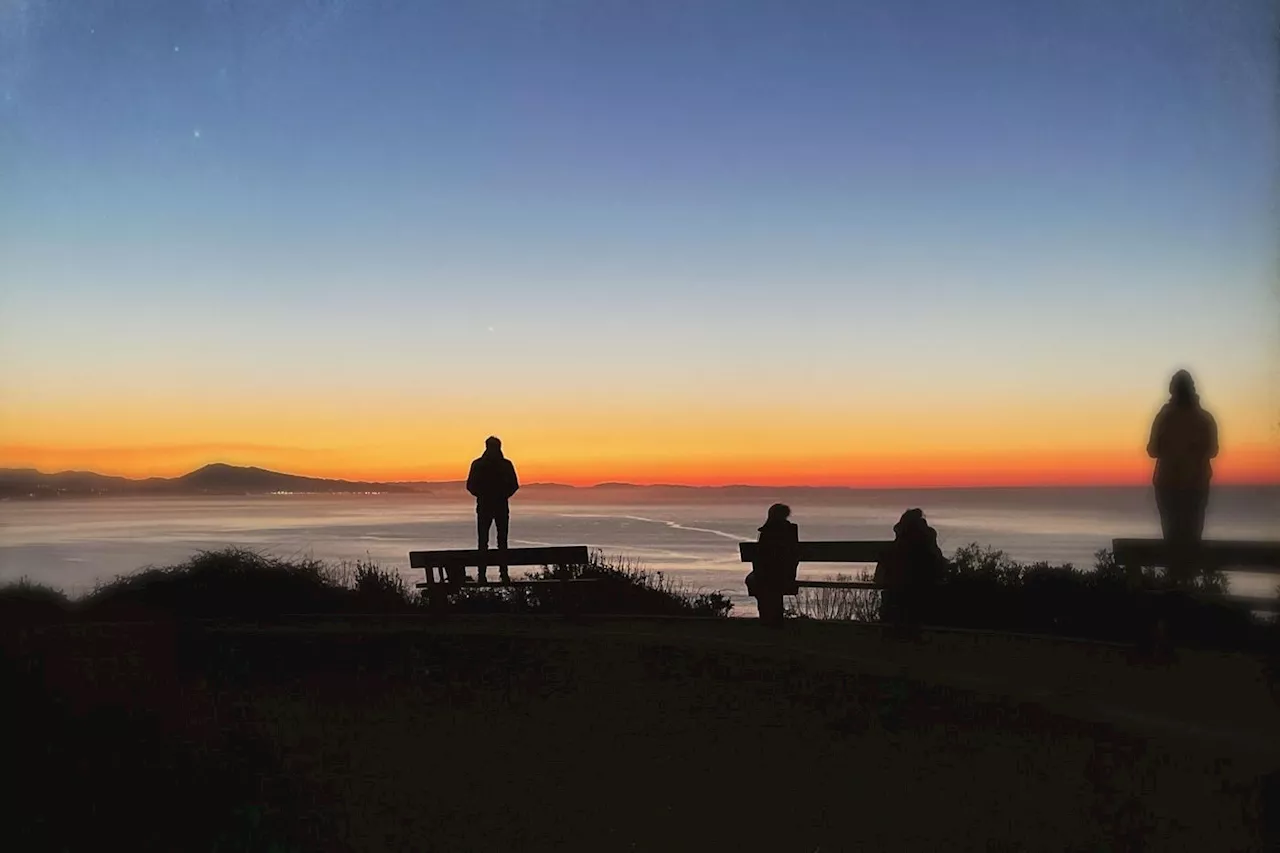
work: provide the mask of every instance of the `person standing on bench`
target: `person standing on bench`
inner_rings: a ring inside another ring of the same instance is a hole
[[[761,624],[780,627],[783,621],[783,595],[797,593],[796,576],[799,560],[799,538],[797,525],[789,521],[790,509],[787,505],[779,503],[769,507],[766,523],[759,528],[759,546],[752,570],[746,580],[748,594],[756,598]]]
[[[501,580],[505,583],[510,581],[506,557],[509,527],[509,499],[520,489],[514,465],[503,455],[499,438],[491,436],[485,442],[486,448],[482,456],[472,462],[466,484],[468,492],[476,498],[478,545],[481,557],[478,569],[478,582],[485,583],[487,566],[484,552],[488,551],[489,528],[496,525]]]
[[[1170,553],[1170,579],[1180,582],[1189,581],[1194,573],[1194,552],[1202,540],[1212,470],[1210,461],[1219,453],[1218,429],[1215,419],[1201,407],[1192,376],[1185,370],[1179,370],[1170,381],[1170,399],[1159,412],[1153,423],[1147,452],[1156,461],[1153,481],[1163,536]]]

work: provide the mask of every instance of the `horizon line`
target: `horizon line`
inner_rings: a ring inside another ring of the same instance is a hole
[[[1029,489],[1089,489],[1150,487],[1150,481],[1112,482],[971,483],[939,485],[867,485],[802,483],[770,484],[743,482],[717,484],[664,482],[646,483],[612,480],[580,484],[541,480],[524,484],[521,488],[558,488],[584,490],[615,487],[652,489],[719,490],[744,489],[855,491],[901,491]],[[0,470],[33,472],[41,476],[72,475],[76,474],[109,477],[140,483],[150,480],[176,480],[210,467],[222,467],[240,470],[256,470],[278,475],[321,481],[389,485],[440,486],[465,484],[463,479],[439,480],[369,479],[295,474],[255,465],[239,465],[222,462],[210,462],[177,475],[153,475],[141,477],[104,473],[83,469],[69,469],[47,472],[35,466],[12,467],[0,465]],[[1280,481],[1229,480],[1214,482],[1215,487],[1280,487]]]

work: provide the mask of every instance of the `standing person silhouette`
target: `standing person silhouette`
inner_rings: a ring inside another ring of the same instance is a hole
[[[1180,583],[1189,580],[1194,569],[1193,554],[1202,539],[1212,471],[1210,462],[1219,452],[1218,427],[1212,415],[1202,408],[1191,375],[1185,370],[1179,370],[1170,381],[1170,399],[1162,408],[1154,420],[1147,450],[1150,457],[1156,460],[1153,481],[1163,536],[1170,553],[1169,576]]]
[[[488,551],[489,528],[496,525],[499,556],[500,579],[505,583],[510,581],[506,560],[509,526],[509,499],[520,489],[514,465],[503,455],[499,438],[492,436],[486,439],[484,453],[472,462],[466,484],[468,492],[476,498],[478,545],[481,556],[477,581],[484,583],[487,569],[484,552]]]

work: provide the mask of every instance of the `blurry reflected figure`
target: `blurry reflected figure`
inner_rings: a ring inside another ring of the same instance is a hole
[[[1164,539],[1170,550],[1169,577],[1178,582],[1189,581],[1195,572],[1194,553],[1202,540],[1212,472],[1210,462],[1219,452],[1218,428],[1214,418],[1202,408],[1191,376],[1186,370],[1179,370],[1170,381],[1170,399],[1154,419],[1147,450],[1150,457],[1156,460],[1153,482]]]

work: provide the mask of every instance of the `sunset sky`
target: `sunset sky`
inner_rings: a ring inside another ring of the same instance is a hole
[[[887,0],[883,2],[518,0],[106,0],[78,3],[0,0],[0,466],[172,476],[214,460],[361,479],[460,479],[488,433],[501,435],[524,480],[887,485],[1138,483],[1149,478],[1146,435],[1174,368],[1190,368],[1222,429],[1221,482],[1280,482],[1280,293],[1277,289],[1277,12],[1269,0]]]

